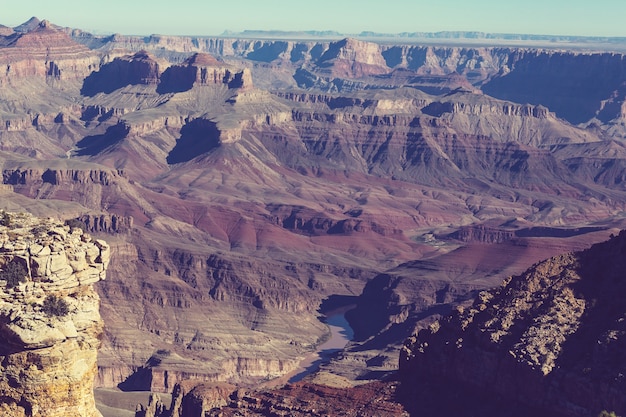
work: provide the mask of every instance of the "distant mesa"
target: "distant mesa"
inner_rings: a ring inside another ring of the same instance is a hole
[[[82,95],[92,97],[99,93],[110,93],[120,88],[130,85],[145,85],[158,84],[159,80],[160,69],[159,64],[153,56],[145,51],[140,51],[132,55],[128,55],[115,59],[110,63],[103,65],[100,70],[92,73],[85,79],[81,91]]]
[[[92,97],[99,93],[109,94],[118,89],[133,85],[155,85],[157,94],[177,93],[187,91],[197,85],[220,85],[225,84],[230,88],[252,87],[252,78],[249,70],[238,70],[231,68],[211,55],[203,53],[198,53],[191,56],[180,65],[170,66],[163,70],[169,63],[162,62],[150,53],[142,50],[134,54],[116,58],[111,62],[102,66],[99,71],[94,72],[85,79],[81,91],[81,95]]]
[[[223,66],[224,64],[211,55],[206,53],[196,53],[190,57],[185,61],[188,65],[203,66]]]
[[[236,70],[221,62],[211,55],[204,53],[196,53],[190,57],[180,65],[171,66],[165,70],[161,76],[160,84],[157,88],[157,92],[161,94],[182,92],[190,90],[195,86],[218,85],[226,84],[230,88],[248,88],[252,87],[252,78],[249,70]]]
[[[340,33],[335,31],[317,31],[313,30],[307,31],[296,31],[248,30],[244,30],[243,32],[223,31],[222,36],[258,38],[285,38],[289,39],[298,38],[307,38],[330,37],[338,38],[344,36]]]
[[[328,68],[333,76],[352,78],[359,78],[364,76],[384,74],[390,72],[382,53],[380,45],[370,42],[362,41],[351,38],[347,38],[340,41],[331,43],[326,51],[317,62],[317,66],[321,68]]]
[[[28,21],[31,22],[14,28],[17,35],[11,45],[17,48],[23,48],[43,50],[48,49],[52,51],[63,50],[69,46],[82,49],[84,46],[78,44],[56,26],[45,20],[41,21],[37,20],[35,25],[35,17]],[[24,29],[28,26],[28,30]]]

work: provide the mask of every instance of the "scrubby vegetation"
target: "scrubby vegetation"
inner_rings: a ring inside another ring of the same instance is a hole
[[[3,211],[0,212],[0,224],[4,226],[9,227],[12,225],[12,220],[11,215],[7,212],[3,210]]]
[[[15,287],[21,283],[25,282],[27,277],[28,273],[24,266],[20,263],[14,261],[5,265],[0,272],[0,280],[5,280],[7,283],[7,287],[11,288]]]
[[[67,302],[63,299],[53,294],[47,296],[44,300],[42,310],[49,316],[55,316],[59,317],[69,315],[69,306]]]
[[[49,229],[49,227],[45,225],[40,225],[31,229],[31,233],[36,236],[47,233]]]

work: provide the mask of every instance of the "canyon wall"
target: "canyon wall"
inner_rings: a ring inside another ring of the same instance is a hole
[[[421,331],[406,342],[400,357],[400,377],[416,410],[421,407],[418,393],[430,391],[433,384],[447,387],[437,396],[439,404],[445,404],[447,394],[463,398],[461,393],[477,393],[487,404],[501,398],[511,410],[517,405],[536,410],[537,415],[592,416],[606,409],[622,416],[626,411],[626,400],[624,396],[626,365],[624,358],[626,312],[622,302],[626,285],[623,272],[626,249],[626,231],[604,243],[597,244],[585,251],[557,256],[537,264],[522,274],[509,278],[497,289],[480,292],[471,306],[457,308],[455,312]]]
[[[503,48],[455,48],[381,45],[348,39],[335,42],[240,41],[163,37],[80,37],[92,50],[42,24],[0,39],[9,88],[0,88],[0,162],[6,187],[0,203],[23,211],[54,212],[81,219],[91,233],[105,234],[118,261],[109,268],[109,279],[98,286],[106,325],[98,384],[168,391],[184,377],[252,383],[292,371],[327,333],[316,311],[324,298],[334,295],[357,297],[372,276],[358,303],[360,341],[381,349],[354,362],[395,367],[397,362],[380,353],[412,331],[510,273],[513,262],[517,273],[541,257],[581,244],[570,240],[521,242],[513,232],[536,225],[574,227],[593,222],[603,229],[620,226],[624,209],[623,145],[606,137],[610,110],[620,106],[620,89],[603,103],[606,111],[596,126],[572,126],[547,106],[498,100],[481,92],[479,88],[514,73],[523,59],[535,60],[545,52]],[[544,63],[584,63],[615,72],[619,59],[565,52]],[[58,42],[53,62],[66,62],[51,68],[46,56],[48,34]],[[621,82],[619,75],[609,77],[608,86]],[[469,227],[482,224],[492,225],[482,230]]]
[[[622,53],[584,52],[530,48],[430,46],[410,44],[381,44],[348,38],[335,41],[305,41],[153,36],[144,38],[117,35],[109,38],[100,38],[96,45],[83,36],[75,36],[75,40],[106,51],[121,48],[137,51],[143,49],[165,56],[176,51],[188,54],[204,52],[227,58],[247,59],[254,62],[290,64],[302,70],[293,74],[301,86],[342,89],[363,88],[369,84],[393,85],[394,81],[409,76],[403,82],[412,83],[428,92],[445,92],[460,86],[476,86],[495,97],[520,103],[543,104],[559,116],[575,124],[585,122],[597,117],[605,122],[623,116],[625,60]],[[386,75],[379,80],[355,81],[369,75]]]
[[[109,260],[109,247],[103,240],[94,240],[80,229],[70,227],[52,219],[44,220],[21,214],[3,213],[4,226],[0,226],[0,382],[0,414],[14,417],[98,417],[93,394],[93,383],[97,372],[96,359],[103,327],[99,312],[99,297],[92,286],[104,278]]]

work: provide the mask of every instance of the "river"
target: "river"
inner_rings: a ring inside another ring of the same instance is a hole
[[[330,313],[324,322],[329,326],[331,336],[327,341],[320,345],[314,354],[310,355],[301,362],[296,374],[290,377],[288,382],[293,383],[301,380],[306,376],[318,370],[321,365],[328,362],[337,352],[341,351],[354,336],[354,333],[345,317],[348,308],[344,308]]]

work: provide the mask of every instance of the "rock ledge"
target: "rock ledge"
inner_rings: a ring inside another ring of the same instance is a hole
[[[0,228],[0,415],[18,417],[27,416],[66,417],[70,416],[97,417],[102,415],[96,410],[93,392],[93,381],[97,372],[96,361],[103,325],[99,312],[99,298],[92,285],[104,278],[111,250],[105,241],[93,239],[81,230],[67,226],[57,220],[36,218],[26,214],[0,213],[3,224]]]

